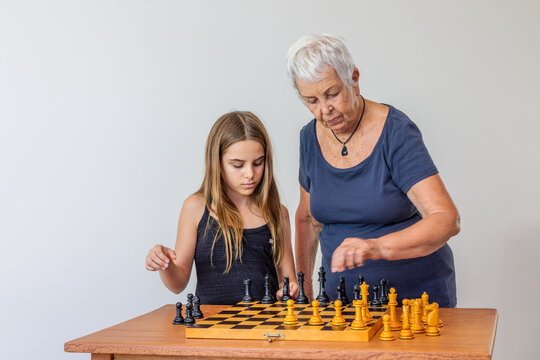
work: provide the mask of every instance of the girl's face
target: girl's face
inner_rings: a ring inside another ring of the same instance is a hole
[[[222,154],[221,167],[223,180],[226,186],[226,191],[229,196],[239,195],[244,196],[250,196],[260,182],[264,173],[265,163],[265,155],[263,147],[259,142],[252,140],[245,140],[234,143]]]

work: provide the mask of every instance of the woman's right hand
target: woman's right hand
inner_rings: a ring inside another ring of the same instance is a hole
[[[162,245],[157,244],[149,251],[146,257],[146,262],[145,266],[147,270],[151,271],[155,271],[164,270],[168,267],[170,260],[175,260],[176,256],[175,251]]]

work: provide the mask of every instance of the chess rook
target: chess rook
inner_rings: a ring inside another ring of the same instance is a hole
[[[248,303],[253,301],[253,298],[251,294],[251,283],[252,283],[251,279],[245,279],[244,281],[243,279],[244,291],[244,295],[242,301],[243,302]]]

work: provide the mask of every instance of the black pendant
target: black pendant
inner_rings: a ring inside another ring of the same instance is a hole
[[[342,156],[344,156],[348,155],[348,151],[345,145],[343,145],[342,153],[341,151]]]

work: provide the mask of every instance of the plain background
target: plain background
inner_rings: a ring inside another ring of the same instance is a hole
[[[185,301],[185,293],[194,290],[195,278],[183,294],[173,295],[161,284],[158,274],[144,270],[145,253],[156,243],[174,246],[178,213],[184,199],[198,188],[202,179],[203,146],[211,125],[221,114],[233,110],[252,110],[265,122],[273,142],[281,197],[293,216],[298,200],[298,137],[300,128],[311,119],[286,77],[284,60],[287,49],[300,36],[312,33],[329,33],[344,36],[360,71],[360,89],[366,98],[394,105],[408,114],[418,125],[443,179],[462,215],[462,232],[450,241],[455,254],[459,307],[497,308],[500,314],[494,359],[534,358],[538,335],[538,280],[540,176],[538,99],[540,94],[540,4],[532,1],[136,1],[50,1],[0,1],[0,203],[1,275],[0,359],[89,359],[89,355],[63,353],[63,343],[177,301]]]

